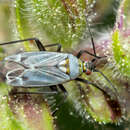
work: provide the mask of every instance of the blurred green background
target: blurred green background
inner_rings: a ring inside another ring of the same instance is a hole
[[[130,124],[126,122],[121,124],[118,126],[113,124],[101,125],[95,122],[90,122],[86,120],[83,121],[82,119],[76,111],[72,111],[71,106],[68,105],[70,104],[65,103],[63,107],[60,110],[58,115],[57,123],[59,127],[59,130],[130,130],[129,125]],[[98,31],[106,30],[106,31],[113,27],[116,17],[116,9],[118,8],[119,2],[118,0],[97,0],[98,2],[98,3],[95,8],[96,12],[99,14],[94,20],[93,28],[94,28]],[[0,43],[14,39],[13,36],[12,26],[13,22],[12,23],[13,16],[12,18],[10,7],[12,6],[11,1],[7,0],[0,0]],[[75,113],[72,115],[70,115],[70,112]],[[64,125],[64,121],[65,123],[67,125]],[[64,112],[63,116],[62,113],[62,112]],[[67,108],[70,107],[70,109]]]

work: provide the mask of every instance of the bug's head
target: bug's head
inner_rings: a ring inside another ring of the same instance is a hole
[[[94,71],[96,67],[93,61],[94,60],[90,61],[85,61],[83,65],[83,71],[87,74],[85,75],[90,75],[92,71],[93,72]]]

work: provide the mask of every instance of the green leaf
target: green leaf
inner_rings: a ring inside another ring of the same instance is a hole
[[[122,43],[126,40],[124,40],[120,38],[122,36],[119,36],[119,30],[115,30],[113,34],[112,40],[113,40],[112,46],[113,48],[114,59],[115,59],[117,66],[122,74],[125,76],[126,76],[130,77],[130,57],[123,47],[124,46],[124,47],[128,47],[129,49],[129,44],[127,43]],[[128,44],[128,46],[125,46],[126,45]]]

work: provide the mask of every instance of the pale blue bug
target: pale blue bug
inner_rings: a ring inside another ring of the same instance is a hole
[[[4,60],[6,62],[14,62],[17,67],[12,70],[7,72],[5,77],[3,79],[5,78],[7,83],[8,84],[12,86],[29,88],[34,87],[39,88],[37,87],[42,87],[46,86],[50,87],[53,92],[53,93],[57,93],[57,86],[63,91],[66,96],[67,92],[63,85],[63,83],[67,82],[71,80],[74,80],[88,84],[90,84],[102,91],[104,93],[106,93],[103,89],[97,86],[96,84],[85,79],[79,78],[79,77],[82,73],[86,73],[88,75],[92,73],[90,72],[99,72],[107,81],[110,85],[115,91],[115,95],[118,94],[116,89],[107,77],[100,71],[96,69],[95,62],[98,58],[99,59],[106,57],[100,57],[96,55],[96,53],[94,41],[89,27],[88,25],[88,29],[90,36],[94,54],[91,53],[86,50],[82,50],[75,56],[71,54],[67,53],[61,53],[61,45],[59,44],[54,44],[43,46],[39,39],[35,38],[31,38],[27,39],[8,42],[0,44],[1,45],[15,44],[16,43],[34,40],[40,52],[25,52],[18,54],[6,57]],[[87,62],[88,61],[83,61],[79,59],[82,55],[83,53],[87,53],[95,58],[91,61]],[[51,47],[53,46],[58,46],[57,51],[58,52],[50,52],[46,51],[45,47]],[[36,94],[41,93],[41,94],[46,93],[51,93],[49,92],[36,92]],[[19,94],[25,94],[25,92],[19,92]],[[35,94],[35,92],[32,92],[28,94]]]
[[[92,36],[91,34],[91,39],[93,47],[94,53],[94,54],[91,53],[85,50],[82,50],[75,56],[71,54],[67,53],[61,53],[61,45],[59,44],[54,44],[43,46],[41,42],[36,38],[32,38],[21,40],[13,41],[5,43],[0,44],[1,45],[13,44],[15,43],[34,40],[40,52],[25,52],[9,56],[7,56],[4,60],[4,62],[11,62],[15,65],[18,66],[12,70],[7,72],[5,77],[7,84],[18,87],[33,88],[43,87],[47,86],[51,88],[52,92],[27,92],[30,94],[57,93],[57,86],[65,93],[63,94],[67,94],[67,92],[63,85],[63,83],[67,82],[71,80],[74,80],[88,84],[90,84],[99,89],[104,93],[105,91],[101,88],[96,85],[96,84],[85,79],[79,78],[79,76],[83,73],[89,74],[92,72],[99,72],[109,83],[114,89],[116,91],[115,87],[112,84],[109,80],[103,73],[96,69],[94,62],[98,59],[103,58],[98,56],[97,57]],[[92,61],[86,62],[88,61],[83,61],[79,59],[83,53],[86,53],[94,57],[95,57]],[[53,46],[58,46],[57,52],[50,52],[46,51],[45,47],[50,47]],[[25,94],[25,92],[17,92],[17,94]]]
[[[32,88],[38,88],[49,87],[52,91],[25,92],[11,91],[12,94],[51,94],[58,93],[58,89],[57,88],[58,86],[67,98],[67,92],[64,86],[62,84],[71,80],[75,80],[86,84],[90,84],[98,89],[103,92],[104,95],[108,95],[106,91],[94,83],[87,80],[79,77],[82,73],[86,73],[88,75],[92,73],[90,72],[99,72],[107,81],[114,90],[115,91],[114,96],[115,94],[116,98],[118,97],[118,93],[116,89],[106,76],[100,71],[96,69],[95,62],[98,59],[104,58],[96,55],[96,52],[94,44],[92,35],[90,31],[91,30],[89,30],[93,47],[94,54],[91,53],[85,50],[81,50],[77,55],[77,56],[67,53],[61,53],[61,45],[59,44],[54,44],[43,46],[41,42],[36,38],[32,38],[21,40],[13,41],[5,43],[0,44],[1,45],[5,45],[34,40],[40,52],[25,52],[5,57],[3,61],[4,62],[9,63],[13,63],[14,69],[7,71],[6,75],[4,76],[0,71],[1,77],[6,80],[7,84],[19,88],[17,87]],[[91,61],[83,61],[79,59],[82,55],[84,53],[86,53],[94,57],[96,57]],[[45,47],[51,47],[53,46],[58,46],[57,51],[58,52],[50,52],[46,51]],[[79,87],[81,95],[83,94],[81,89]],[[117,101],[117,107],[120,108],[120,106]],[[57,110],[55,110],[53,114],[54,115]],[[64,102],[60,103],[61,104]]]

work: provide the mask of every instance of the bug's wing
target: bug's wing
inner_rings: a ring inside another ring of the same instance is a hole
[[[59,84],[67,81],[70,80],[70,76],[60,70],[57,66],[59,63],[67,58],[67,54],[51,52],[30,52],[26,53],[22,53],[20,54],[7,57],[6,58],[5,60],[9,62],[14,62],[14,64],[18,64],[19,66],[21,65],[22,67],[17,67],[17,68],[10,71],[9,70],[6,76],[7,78],[7,83],[13,86],[23,86],[27,87],[40,86],[49,86]]]
[[[27,67],[34,67],[34,66],[38,67],[43,66],[54,66],[66,58],[67,58],[67,54],[53,52],[49,52],[43,51],[41,52],[26,52],[15,55],[9,56],[4,59],[7,61],[11,61],[16,62]]]
[[[58,69],[54,67],[42,67],[44,68],[34,69],[35,70],[25,69],[23,70],[17,69],[11,72],[11,70],[7,75],[8,79],[7,80],[8,84],[10,84],[12,86],[22,86],[26,87],[43,86],[48,86],[55,85],[68,81],[66,80],[70,80],[70,77],[69,76]]]

